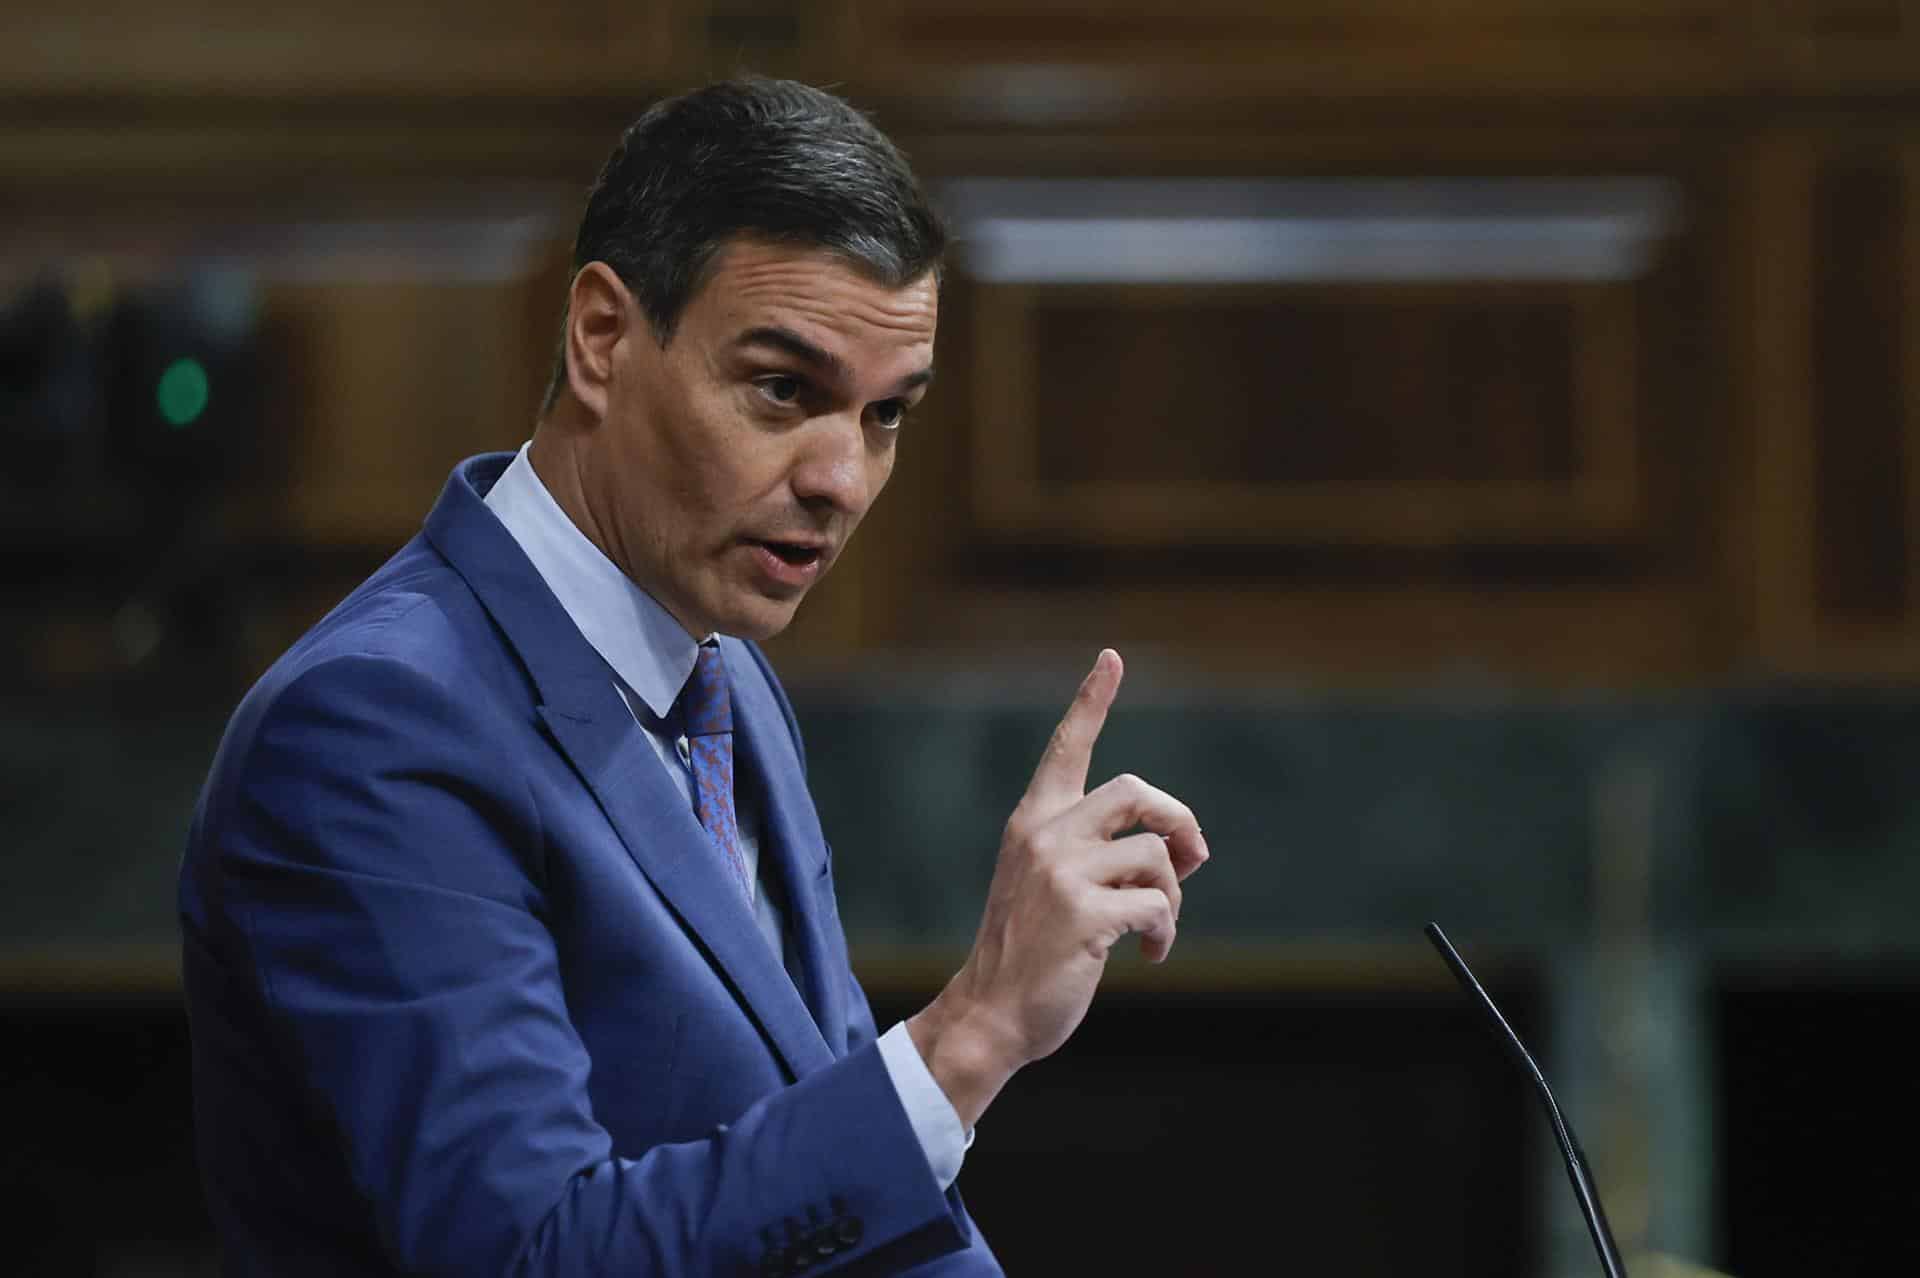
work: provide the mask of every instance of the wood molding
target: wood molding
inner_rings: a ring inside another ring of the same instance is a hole
[[[1099,286],[976,285],[974,302],[978,334],[972,377],[977,413],[972,432],[974,514],[983,533],[998,539],[1036,538],[1099,545],[1166,545],[1196,542],[1343,544],[1431,546],[1468,542],[1603,543],[1630,539],[1641,530],[1635,408],[1635,325],[1632,284],[1507,285],[1489,283],[1377,287],[1356,290]],[[1483,304],[1507,295],[1559,300],[1571,313],[1574,359],[1570,392],[1578,466],[1570,483],[1548,479],[1508,481],[1048,482],[1037,471],[1036,377],[1067,374],[1034,368],[1035,314],[1047,296],[1064,292],[1121,310],[1164,307],[1230,293],[1274,298],[1351,294],[1375,302],[1453,298]]]
[[[1090,583],[1039,588],[957,584],[918,599],[909,647],[963,653],[973,663],[1031,663],[1037,653],[1085,654],[1113,644],[1139,663],[1198,679],[1231,676],[1279,686],[1306,680],[1316,687],[1393,687],[1490,680],[1500,686],[1601,687],[1685,685],[1711,668],[1702,596],[1690,587],[1672,585],[1501,587],[1357,585],[1345,588],[1267,584],[1145,583],[1120,589]]]
[[[1766,137],[1749,148],[1742,166],[1742,194],[1747,216],[1740,259],[1749,282],[1751,307],[1742,332],[1744,351],[1735,385],[1737,410],[1750,440],[1752,468],[1745,486],[1745,544],[1738,549],[1737,577],[1748,584],[1753,622],[1752,654],[1758,669],[1777,673],[1805,667],[1815,652],[1812,603],[1814,522],[1807,476],[1811,474],[1811,367],[1803,321],[1809,313],[1812,282],[1812,188],[1816,158],[1813,141],[1803,134],[1783,133]]]
[[[0,94],[44,98],[269,98],[338,97],[412,101],[534,96],[629,95],[635,84],[660,80],[683,56],[683,0],[641,5],[544,6],[508,0],[453,5],[445,0],[353,0],[321,7],[280,0],[239,7],[220,0],[171,0],[153,7],[80,0],[59,6],[13,6],[0,19]]]

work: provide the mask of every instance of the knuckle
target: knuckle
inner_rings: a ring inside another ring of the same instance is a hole
[[[1042,805],[1032,799],[1024,799],[1009,817],[1005,831],[1008,839],[1028,845],[1039,845],[1048,837],[1049,821]]]

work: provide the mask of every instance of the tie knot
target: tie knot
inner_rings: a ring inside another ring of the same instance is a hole
[[[695,665],[681,693],[681,707],[688,737],[698,737],[729,733],[733,730],[729,689],[723,657],[716,643],[699,646]]]

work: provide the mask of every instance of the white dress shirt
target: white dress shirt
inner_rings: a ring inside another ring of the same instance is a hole
[[[514,538],[586,640],[613,669],[615,685],[691,808],[693,795],[686,737],[668,735],[667,720],[672,706],[693,669],[699,644],[662,606],[624,574],[585,536],[554,500],[534,470],[525,445],[483,500]],[[971,1138],[900,1022],[880,1037],[878,1044],[886,1068],[926,1156],[929,1168],[944,1192],[955,1180]],[[760,820],[747,787],[735,794],[743,847],[758,927],[775,953],[788,960],[782,917],[770,894],[762,889],[758,870]]]

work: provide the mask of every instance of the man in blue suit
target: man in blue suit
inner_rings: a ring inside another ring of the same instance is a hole
[[[460,464],[418,536],[279,660],[237,709],[207,780],[182,868],[180,896],[202,1169],[229,1274],[505,1275],[999,1272],[953,1187],[973,1124],[1016,1069],[1058,1048],[1083,1017],[1111,946],[1132,931],[1155,960],[1172,944],[1182,878],[1208,856],[1191,811],[1132,776],[1086,791],[1088,755],[1122,675],[1117,654],[1100,654],[1008,824],[974,950],[928,1008],[880,1034],[850,968],[794,713],[754,640],[779,632],[886,482],[903,421],[930,381],[943,231],[901,156],[863,117],[830,94],[756,79],[713,86],[655,106],[625,134],[592,191],[580,229],[555,378],[528,447]]]

